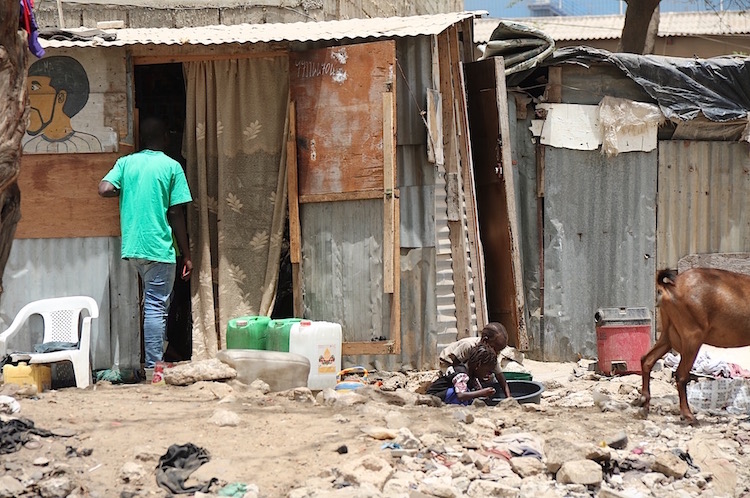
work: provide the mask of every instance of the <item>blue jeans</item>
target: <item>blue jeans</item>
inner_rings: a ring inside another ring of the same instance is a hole
[[[143,282],[144,312],[143,332],[145,355],[145,368],[153,368],[156,362],[161,361],[163,357],[164,341],[166,334],[166,325],[176,269],[176,263],[168,263],[156,262],[143,259],[130,259],[131,264],[136,268]]]

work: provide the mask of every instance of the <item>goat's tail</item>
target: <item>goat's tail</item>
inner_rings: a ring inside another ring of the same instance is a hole
[[[664,295],[664,294],[671,295],[671,291],[675,284],[675,280],[677,277],[677,271],[669,269],[665,269],[658,272],[656,281],[657,291],[657,301],[656,305],[659,306]]]

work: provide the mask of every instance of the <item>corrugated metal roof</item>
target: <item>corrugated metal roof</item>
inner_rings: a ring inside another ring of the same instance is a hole
[[[721,12],[661,12],[658,37],[674,36],[723,35],[750,34],[750,14],[743,11],[725,11]],[[513,19],[514,22],[525,24],[543,31],[558,41],[616,39],[620,37],[624,23],[624,15],[608,15],[606,16],[586,16],[540,17],[520,19]],[[500,19],[474,19],[474,43],[486,43]]]
[[[384,38],[426,35],[437,35],[452,25],[465,19],[481,15],[483,11],[475,12],[458,12],[433,15],[312,22],[224,25],[182,28],[133,28],[105,31],[117,34],[117,40],[107,41],[100,38],[83,41],[41,40],[42,45],[46,48],[141,45],[215,45],[229,43],[294,42],[364,38]]]

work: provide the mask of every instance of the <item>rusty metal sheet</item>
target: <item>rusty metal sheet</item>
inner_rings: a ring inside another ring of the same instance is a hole
[[[297,141],[300,196],[311,194],[331,194],[383,190],[383,123],[382,92],[395,91],[395,73],[396,53],[394,40],[370,43],[326,48],[290,54],[291,94],[297,109]]]

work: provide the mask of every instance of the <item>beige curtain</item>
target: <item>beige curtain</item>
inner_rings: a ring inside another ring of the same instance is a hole
[[[285,136],[288,123],[288,60],[286,56],[235,60],[190,62],[184,64],[187,106],[183,152],[187,162],[187,177],[194,200],[188,216],[194,271],[191,283],[193,324],[193,359],[210,358],[226,346],[226,329],[228,320],[239,316],[270,315],[273,306],[277,284],[279,257],[286,212]]]

